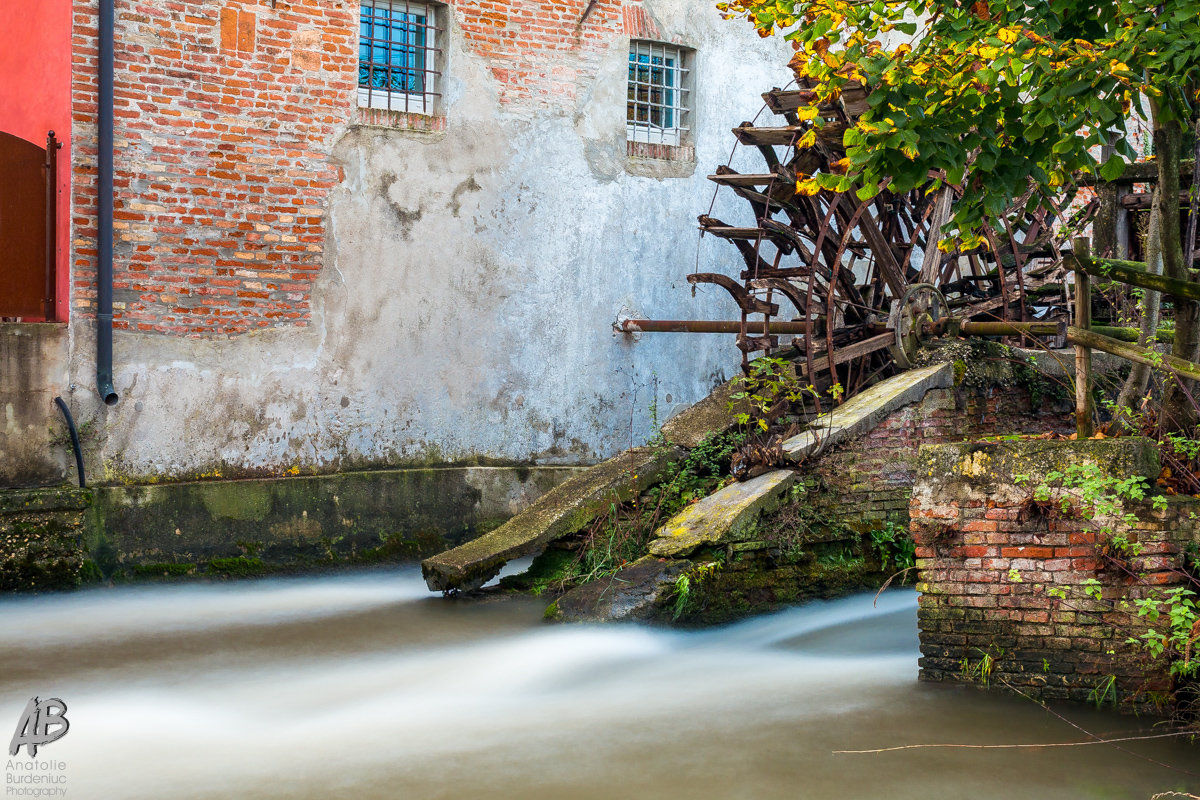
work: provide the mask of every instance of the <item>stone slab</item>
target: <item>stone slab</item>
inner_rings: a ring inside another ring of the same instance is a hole
[[[783,442],[784,455],[793,462],[799,462],[815,453],[868,432],[895,410],[919,401],[931,390],[949,388],[955,384],[953,364],[945,363],[908,371],[888,379],[849,399],[835,409],[814,419],[805,431]]]
[[[688,507],[674,517],[658,530],[649,546],[650,554],[681,559],[702,546],[731,543],[761,514],[777,506],[782,496],[798,479],[792,470],[775,470],[746,482],[732,484]]]
[[[490,533],[423,561],[422,569],[427,584],[432,591],[466,590],[477,588],[496,575],[507,561],[537,552],[553,540],[580,530],[615,498],[624,501],[658,482],[670,463],[682,457],[682,449],[673,447],[642,447],[632,449],[577,474],[534,502],[529,508]]]
[[[611,622],[651,618],[662,600],[668,599],[678,577],[692,567],[691,561],[667,559],[645,556],[610,576],[573,588],[556,601],[547,614],[547,619],[566,622]]]

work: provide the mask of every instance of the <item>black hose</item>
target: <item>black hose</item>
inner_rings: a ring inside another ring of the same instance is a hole
[[[68,407],[61,397],[55,396],[54,401],[64,416],[69,430],[77,468],[79,488],[87,488],[83,459],[79,437],[73,417]]]
[[[99,0],[98,153],[98,215],[97,318],[97,389],[105,405],[115,405],[119,398],[113,385],[112,349],[113,327],[113,198],[114,63],[114,35],[115,21],[114,0]]]

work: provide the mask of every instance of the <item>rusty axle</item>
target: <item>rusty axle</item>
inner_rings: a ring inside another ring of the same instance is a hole
[[[614,329],[618,332],[628,333],[647,332],[701,333],[736,334],[741,332],[741,323],[737,321],[625,319],[615,324]],[[746,333],[760,335],[769,334],[791,334],[804,335],[809,332],[809,322],[772,321],[767,323],[759,322],[746,322]]]

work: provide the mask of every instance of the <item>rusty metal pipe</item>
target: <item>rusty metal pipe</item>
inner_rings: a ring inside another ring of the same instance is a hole
[[[1066,322],[1016,322],[994,321],[967,321],[961,323],[959,329],[961,334],[967,336],[1017,336],[1022,335],[1055,336],[1066,337]]]
[[[652,332],[738,334],[741,330],[741,323],[737,321],[663,320],[625,319],[614,325],[615,330],[625,333]],[[772,321],[768,324],[761,322],[746,322],[746,330],[748,334],[764,335],[769,334],[793,334],[804,335],[809,332],[810,325],[806,322]]]

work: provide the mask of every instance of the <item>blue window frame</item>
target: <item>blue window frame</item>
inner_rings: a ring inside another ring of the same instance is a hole
[[[437,67],[437,41],[436,8],[430,5],[399,0],[363,0],[360,11],[359,64],[359,105],[367,107],[431,114],[440,76]]]
[[[684,51],[677,47],[644,41],[634,41],[630,44],[627,101],[627,133],[630,140],[673,145],[680,145],[681,133],[687,130],[687,116],[689,112],[687,74]]]

